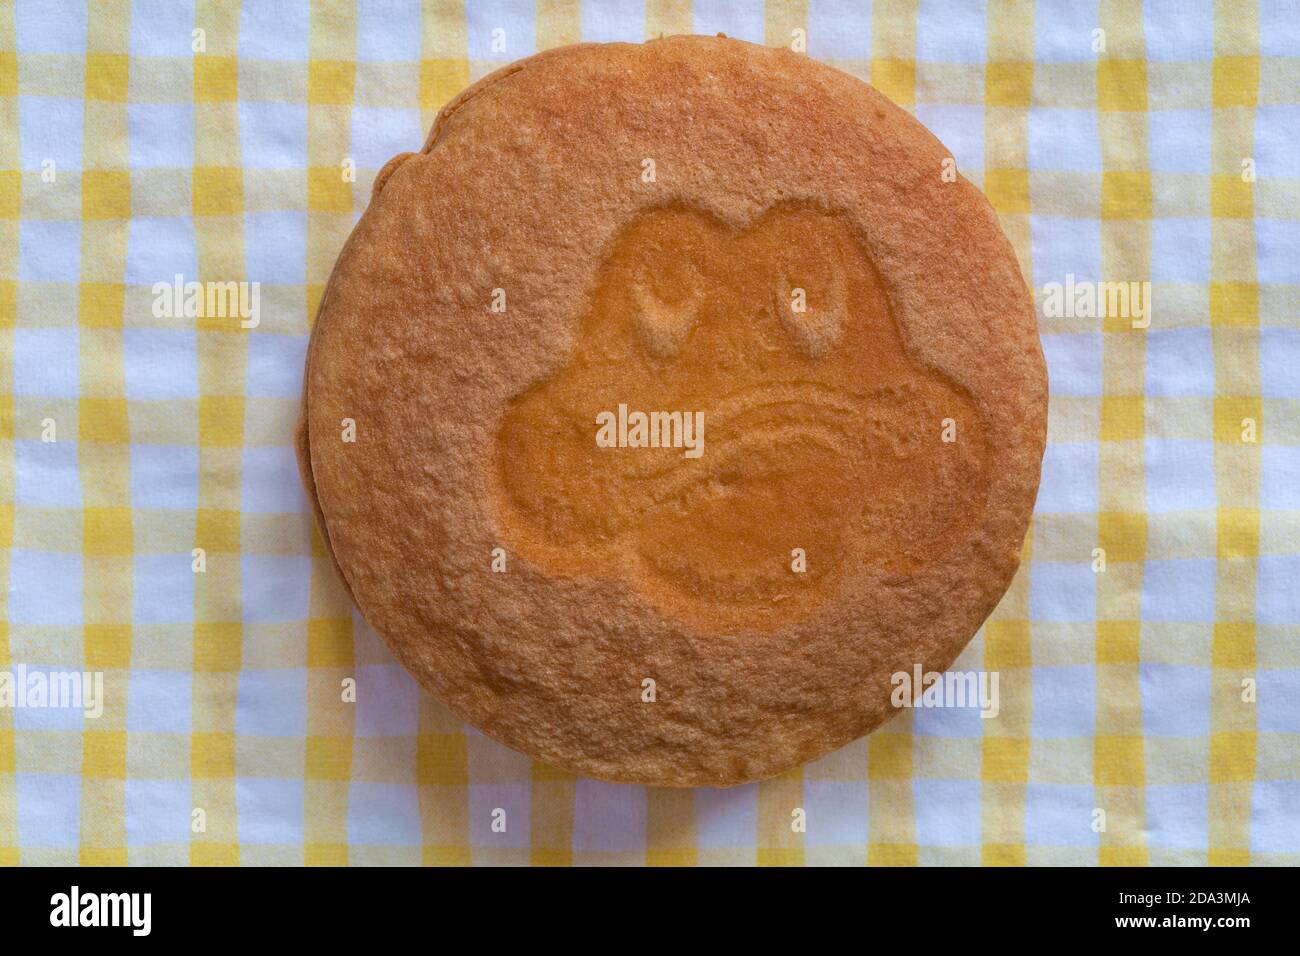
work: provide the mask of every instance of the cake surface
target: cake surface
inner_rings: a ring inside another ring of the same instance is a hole
[[[309,350],[297,450],[322,537],[357,607],[426,690],[484,732],[544,762],[600,779],[663,785],[730,785],[777,774],[867,733],[891,716],[892,674],[947,670],[1001,597],[1014,576],[1036,493],[1046,430],[1047,381],[1031,298],[993,211],[974,185],[945,174],[949,152],[910,116],[857,79],[793,53],[721,38],[681,37],[647,43],[567,46],[518,62],[478,82],[441,111],[422,152],[395,157],[377,177],[371,203],[339,257],[321,305]]]

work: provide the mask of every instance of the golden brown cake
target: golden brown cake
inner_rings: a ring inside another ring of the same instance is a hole
[[[719,37],[560,48],[516,63],[476,83],[440,112],[422,152],[395,157],[377,177],[371,203],[339,257],[314,324],[297,448],[321,535],[360,611],[427,691],[484,732],[544,762],[601,779],[664,785],[729,785],[777,774],[867,733],[891,716],[891,675],[947,669],[997,603],[1014,574],[1034,502],[1045,438],[1047,383],[1030,295],[992,209],[974,185],[947,174],[949,152],[915,120],[864,83],[803,56]]]

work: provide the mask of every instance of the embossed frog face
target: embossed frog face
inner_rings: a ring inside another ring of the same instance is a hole
[[[807,612],[857,564],[907,575],[962,542],[987,492],[987,450],[979,416],[968,393],[907,355],[882,285],[861,243],[840,217],[803,208],[773,208],[747,230],[737,231],[701,212],[677,208],[656,210],[631,223],[615,241],[582,316],[575,351],[567,365],[513,400],[499,428],[496,453],[500,519],[510,547],[553,573],[600,574],[627,579],[652,601],[714,624],[761,627]],[[703,413],[708,440],[700,457],[685,457],[680,447],[601,447],[596,440],[598,416],[622,404],[633,410]]]

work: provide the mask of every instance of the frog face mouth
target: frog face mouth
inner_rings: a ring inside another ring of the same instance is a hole
[[[495,454],[497,511],[507,542],[523,557],[556,574],[599,574],[627,580],[647,598],[678,613],[747,626],[771,625],[813,609],[854,567],[868,566],[899,574],[916,573],[968,538],[988,490],[988,452],[980,415],[967,392],[907,354],[881,282],[861,243],[841,217],[809,209],[780,206],[740,231],[694,209],[668,208],[645,213],[622,231],[600,269],[580,323],[577,345],[569,363],[510,402],[498,429]],[[698,458],[677,447],[600,447],[595,438],[598,414],[618,407],[702,414],[707,439]]]

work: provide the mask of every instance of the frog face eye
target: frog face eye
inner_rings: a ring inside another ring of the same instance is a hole
[[[776,267],[772,303],[775,314],[800,351],[812,358],[821,358],[839,346],[843,339],[848,317],[848,291],[843,254],[838,241],[833,237],[812,233],[806,237],[808,241],[784,249]]]
[[[704,295],[704,280],[698,268],[688,259],[673,260],[665,256],[647,256],[643,257],[631,283],[631,298],[636,311],[635,323],[642,341],[652,354],[659,358],[670,358],[681,349],[698,321]]]

